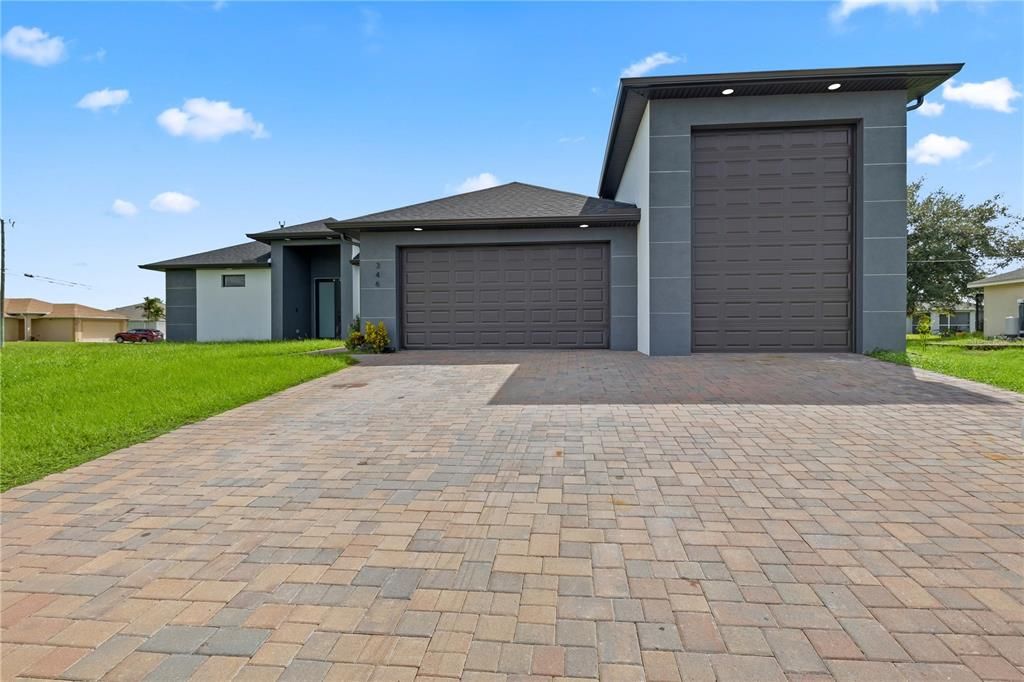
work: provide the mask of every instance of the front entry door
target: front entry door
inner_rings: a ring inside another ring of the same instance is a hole
[[[315,284],[315,321],[317,338],[340,338],[339,319],[339,297],[338,293],[339,279],[316,279]]]

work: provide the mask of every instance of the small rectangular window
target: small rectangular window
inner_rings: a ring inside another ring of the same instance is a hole
[[[222,277],[222,287],[245,287],[245,274],[224,274]]]

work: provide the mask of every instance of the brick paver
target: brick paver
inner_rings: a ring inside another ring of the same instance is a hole
[[[380,357],[2,495],[2,678],[88,679],[389,680],[427,679],[788,680],[1024,679],[1024,450],[1020,439],[1024,399],[1011,393],[855,356],[706,356],[668,359],[613,352],[407,353]]]

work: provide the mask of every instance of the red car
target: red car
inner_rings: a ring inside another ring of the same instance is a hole
[[[132,342],[146,343],[162,341],[165,337],[161,331],[154,329],[130,329],[129,331],[117,333],[114,338],[117,343]]]

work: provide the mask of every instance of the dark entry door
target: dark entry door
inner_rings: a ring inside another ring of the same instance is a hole
[[[693,351],[849,351],[852,346],[852,128],[844,126],[694,132],[693,139],[693,253],[692,270]]]
[[[610,332],[609,247],[608,243],[556,244],[492,246],[421,247],[402,249],[401,272],[401,332],[403,348],[415,349],[468,348],[608,348]]]
[[[315,325],[317,338],[340,338],[339,322],[340,318],[339,311],[339,279],[315,279]]]

